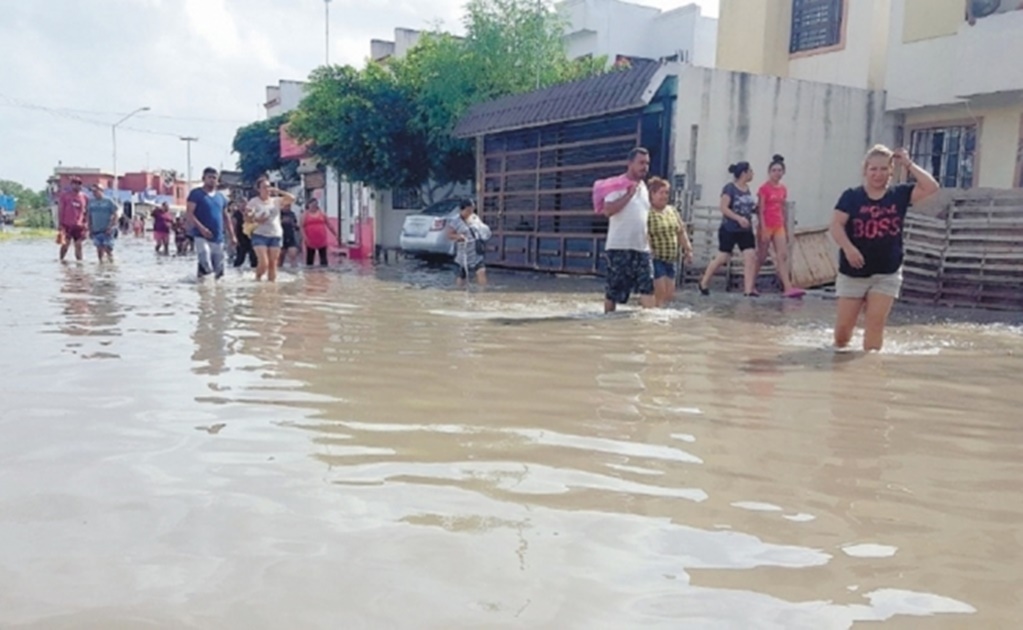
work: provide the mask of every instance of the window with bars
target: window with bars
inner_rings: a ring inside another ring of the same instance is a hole
[[[974,184],[974,174],[977,137],[977,125],[958,125],[914,130],[911,134],[910,151],[912,160],[930,172],[942,187],[955,188],[971,188]]]
[[[843,10],[843,0],[793,0],[790,46],[790,53],[803,52],[838,45],[841,41]]]

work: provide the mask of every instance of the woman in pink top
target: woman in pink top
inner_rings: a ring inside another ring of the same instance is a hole
[[[775,154],[768,170],[769,179],[758,190],[759,230],[757,248],[757,274],[767,258],[770,248],[773,247],[773,256],[778,276],[782,284],[785,297],[800,297],[806,293],[802,290],[793,286],[791,280],[789,261],[788,240],[786,231],[787,219],[786,209],[787,197],[787,188],[781,182],[786,170],[783,156]]]
[[[302,239],[304,243],[306,252],[306,266],[312,266],[315,258],[318,253],[321,266],[327,266],[327,250],[329,243],[328,234],[332,234],[337,239],[337,234],[329,223],[326,215],[320,210],[317,199],[311,198],[307,203],[306,211],[303,215],[301,227],[302,231]]]

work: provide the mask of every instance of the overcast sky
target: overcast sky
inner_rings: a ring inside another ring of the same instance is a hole
[[[0,178],[18,181],[38,191],[57,164],[112,169],[111,124],[141,105],[153,108],[118,127],[117,162],[119,172],[166,168],[185,173],[186,148],[179,136],[197,136],[200,141],[192,145],[193,178],[206,165],[234,169],[236,159],[229,147],[236,128],[264,117],[265,87],[283,79],[304,80],[324,59],[324,0],[0,0],[0,157]],[[361,65],[369,53],[370,39],[392,39],[394,27],[429,28],[434,25],[459,33],[463,0],[333,0],[330,5],[331,62]],[[640,0],[634,3],[667,9],[685,5],[690,0]],[[699,0],[706,15],[716,16],[718,0]]]

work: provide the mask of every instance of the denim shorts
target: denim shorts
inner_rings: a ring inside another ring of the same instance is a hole
[[[251,236],[251,243],[253,247],[281,248],[282,244],[282,237],[271,237],[253,233]]]
[[[676,263],[658,259],[653,259],[653,269],[654,279],[666,278],[675,279],[677,274]]]
[[[115,237],[113,234],[108,234],[104,232],[91,233],[91,238],[94,245],[98,248],[114,249]]]

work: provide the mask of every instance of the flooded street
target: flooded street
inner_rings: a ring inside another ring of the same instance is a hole
[[[845,628],[873,620],[905,628],[1011,628],[1023,615],[1018,586],[1023,565],[1023,387],[1023,329],[1017,321],[964,324],[957,313],[896,313],[882,355],[830,352],[833,302],[812,296],[801,302],[686,293],[672,310],[602,316],[600,281],[494,273],[488,293],[454,290],[452,274],[411,264],[285,274],[277,287],[231,272],[219,286],[195,286],[193,258],[155,258],[147,242],[121,238],[116,266],[99,267],[90,246],[85,264],[58,265],[51,241],[0,242],[0,357],[0,628],[78,629],[141,628]]]

